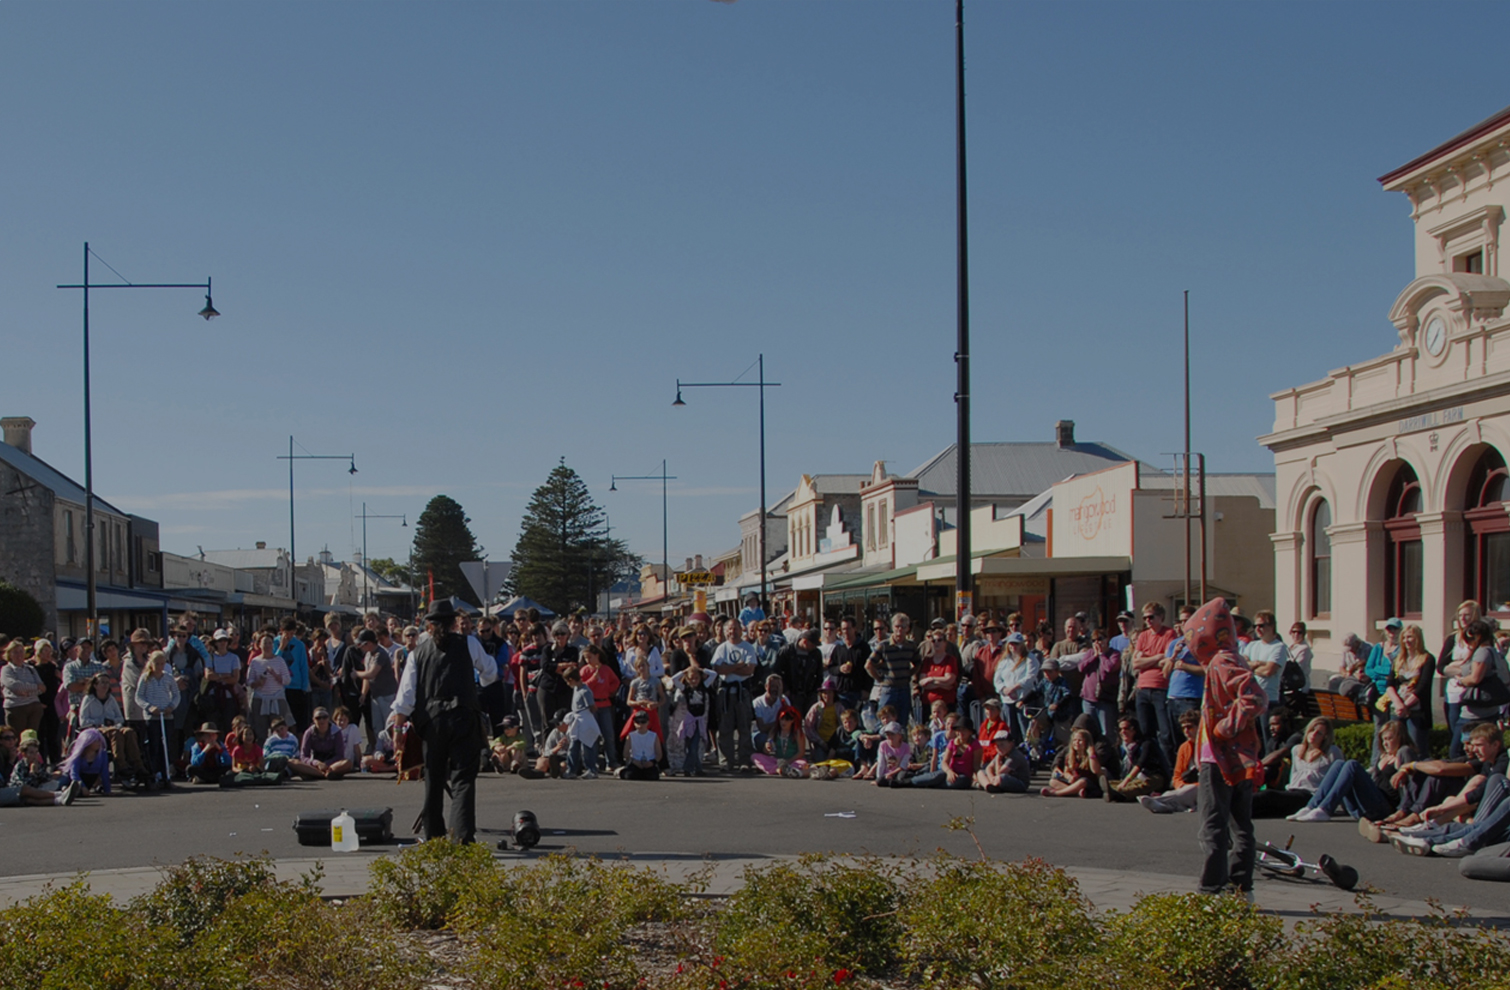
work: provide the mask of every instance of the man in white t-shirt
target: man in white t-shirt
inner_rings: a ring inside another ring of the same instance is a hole
[[[1278,709],[1280,702],[1280,691],[1284,664],[1289,655],[1288,649],[1277,634],[1277,618],[1271,610],[1261,610],[1254,615],[1254,627],[1259,637],[1244,645],[1241,652],[1257,682],[1264,690],[1270,710]],[[1258,719],[1259,735],[1266,740],[1267,732],[1267,719]]]
[[[719,676],[716,695],[719,715],[718,743],[724,770],[753,771],[751,725],[754,717],[748,681],[758,667],[759,655],[754,646],[744,641],[742,624],[737,620],[731,620],[726,627],[726,639],[714,652],[710,665]],[[734,736],[737,731],[739,738],[737,751]]]

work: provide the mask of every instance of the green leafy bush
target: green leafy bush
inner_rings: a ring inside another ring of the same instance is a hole
[[[1368,899],[1360,899],[1361,913],[1323,915],[1299,926],[1299,940],[1287,956],[1284,985],[1299,990],[1362,990],[1386,986],[1393,980],[1414,990],[1426,987],[1479,988],[1510,985],[1510,946],[1503,934],[1468,922],[1466,918],[1440,911],[1426,919],[1381,919]]]
[[[276,883],[271,861],[260,858],[229,860],[213,857],[196,857],[165,870],[163,878],[151,891],[136,898],[129,904],[132,912],[140,915],[148,924],[163,926],[176,933],[181,943],[186,944],[213,923],[231,901],[250,892],[270,888]]]
[[[461,889],[449,918],[471,952],[462,968],[477,987],[486,990],[536,990],[542,986],[614,990],[644,985],[633,953],[624,944],[625,931],[640,923],[675,921],[684,915],[679,888],[656,873],[626,864],[551,855],[526,866],[494,869]]]
[[[1240,898],[1189,893],[1143,896],[1128,913],[1112,916],[1105,922],[1105,940],[1099,968],[1115,976],[1118,990],[1252,990],[1268,986],[1280,967],[1285,940],[1283,925],[1278,918],[1261,914]]]
[[[1074,879],[1062,870],[1035,859],[1007,865],[943,858],[936,863],[931,875],[922,875],[907,885],[901,898],[906,960],[913,973],[931,987],[1034,988],[1081,987],[1102,982],[1094,967],[1082,973],[1081,968],[1097,952],[1100,940],[1095,917]]]
[[[391,930],[377,921],[359,900],[339,907],[328,904],[306,888],[291,883],[261,887],[234,900],[185,953],[213,961],[241,987],[275,990],[414,990],[432,968],[407,943],[393,938]]]
[[[477,885],[487,885],[493,882],[494,858],[485,846],[478,844],[460,844],[447,839],[436,839],[406,848],[396,855],[375,860],[370,867],[369,897],[379,920],[401,929],[438,929],[444,926],[462,893]]]
[[[900,892],[899,869],[876,860],[838,861],[811,854],[793,862],[745,870],[741,887],[714,919],[714,959],[704,962],[708,969],[720,969],[719,979],[785,986],[833,985],[835,974],[861,973],[876,974],[893,965],[900,949],[902,928],[898,911]]]
[[[0,910],[0,986],[10,990],[132,990],[149,987],[159,990],[231,990],[238,985],[228,974],[218,971],[211,960],[181,951],[176,931],[147,922],[135,913],[115,907],[109,896],[92,894],[82,879]]]
[[[1373,725],[1369,723],[1355,723],[1336,727],[1335,733],[1336,743],[1343,752],[1345,757],[1367,765],[1371,750],[1373,735]],[[1450,734],[1445,727],[1436,727],[1430,730],[1428,737],[1428,744],[1432,752],[1428,754],[1419,754],[1418,759],[1425,759],[1445,756],[1449,750]]]

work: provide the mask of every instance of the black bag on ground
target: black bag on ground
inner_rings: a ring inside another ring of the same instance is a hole
[[[347,809],[347,814],[353,818],[359,841],[364,844],[388,842],[392,841],[393,808],[388,808]],[[336,810],[315,810],[297,813],[293,823],[299,844],[309,846],[329,846],[331,841],[331,822],[340,812]]]

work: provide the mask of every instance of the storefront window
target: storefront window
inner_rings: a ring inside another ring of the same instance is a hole
[[[1326,500],[1319,500],[1313,512],[1309,542],[1311,557],[1310,567],[1312,611],[1312,617],[1328,617],[1331,610],[1331,552],[1330,537],[1327,531],[1332,522],[1330,509]]]
[[[1420,527],[1415,515],[1422,510],[1421,489],[1414,470],[1408,465],[1401,464],[1390,487],[1387,502],[1389,515],[1385,522],[1387,541],[1386,568],[1386,610],[1389,615],[1405,618],[1420,618],[1423,606],[1423,551]]]

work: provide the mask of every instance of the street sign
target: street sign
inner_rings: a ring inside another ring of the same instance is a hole
[[[678,583],[686,586],[705,585],[712,585],[717,583],[717,577],[710,571],[687,571],[676,573],[676,579]]]

